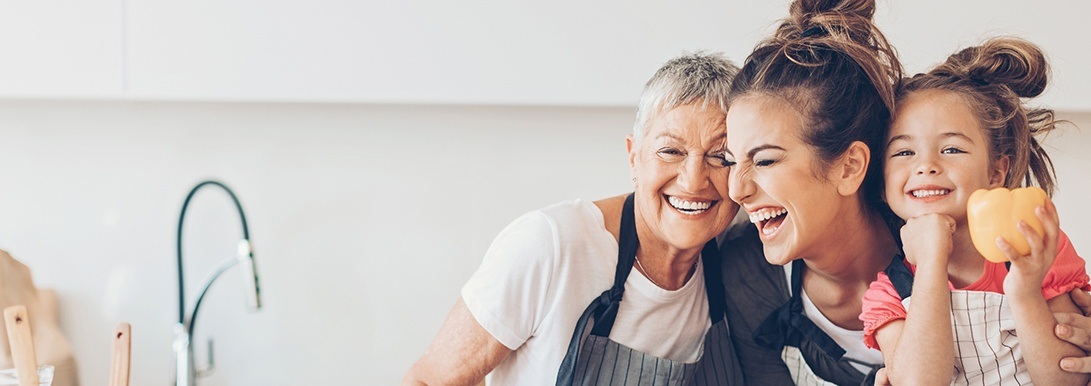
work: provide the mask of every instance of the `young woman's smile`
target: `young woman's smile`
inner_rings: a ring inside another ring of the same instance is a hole
[[[783,100],[763,95],[736,100],[732,105],[727,115],[728,147],[727,161],[732,166],[729,178],[731,199],[740,204],[757,227],[764,246],[766,257],[772,264],[784,264],[802,256],[814,242],[826,237],[836,220],[838,207],[829,203],[837,201],[837,191],[832,185],[822,180],[815,166],[820,164],[813,150],[802,141],[803,120],[795,108]]]

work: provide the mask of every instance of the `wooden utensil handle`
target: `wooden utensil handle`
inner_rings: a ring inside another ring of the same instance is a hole
[[[4,309],[4,317],[13,360],[20,386],[39,386],[37,364],[29,318],[26,307],[22,305],[8,307]]]
[[[131,325],[128,323],[120,323],[114,331],[113,342],[114,340],[111,370],[110,386],[129,386],[131,355]]]

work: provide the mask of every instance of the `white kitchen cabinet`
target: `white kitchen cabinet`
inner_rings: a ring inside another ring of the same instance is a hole
[[[53,98],[57,99],[102,98],[116,98],[123,95],[125,84],[124,74],[125,52],[124,0],[17,0],[0,2],[0,98]]]
[[[731,2],[701,0],[683,4],[653,0],[569,1],[458,1],[204,0],[178,1],[130,0],[130,84],[133,95],[141,98],[245,100],[545,105],[634,105],[644,82],[666,60],[686,50],[705,49],[745,52],[781,7],[773,1],[771,5],[748,4],[745,10],[734,11]]]
[[[688,50],[723,51],[738,62],[787,15],[788,1],[697,0],[677,3],[654,0],[542,1],[473,0],[458,2],[431,0],[385,1],[316,0],[124,0],[61,2],[55,0],[0,3],[0,98],[70,98],[150,100],[334,102],[346,103],[634,106],[643,83],[663,61]],[[1042,45],[1051,57],[1055,78],[1041,103],[1063,110],[1091,112],[1091,50],[1086,49],[1090,27],[1079,18],[1091,12],[1091,3],[1075,0],[1035,3],[1018,0],[914,1],[879,0],[878,23],[899,51],[909,73],[922,71],[957,49],[995,35],[1019,35]]]

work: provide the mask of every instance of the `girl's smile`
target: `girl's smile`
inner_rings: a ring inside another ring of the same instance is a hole
[[[884,156],[885,197],[892,210],[901,218],[907,219],[930,213],[944,214],[952,217],[960,224],[965,224],[965,210],[970,194],[979,189],[1000,186],[1003,182],[1005,160],[998,161],[996,167],[989,152],[989,141],[983,127],[960,96],[951,91],[930,90],[911,93],[899,105],[897,117],[892,124]]]

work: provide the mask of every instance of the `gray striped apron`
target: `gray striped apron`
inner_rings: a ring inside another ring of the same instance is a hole
[[[951,385],[1032,385],[1028,369],[1024,360],[1015,330],[1015,324],[1010,306],[1004,294],[982,291],[952,290],[950,295],[954,344],[956,358],[952,372]],[[908,310],[910,306],[913,281],[913,275],[903,263],[903,258],[899,257],[892,261],[886,272],[902,300],[902,304]]]
[[[627,385],[655,385],[670,386],[743,384],[742,374],[731,340],[725,315],[725,307],[718,251],[715,240],[709,241],[702,251],[702,263],[712,325],[705,337],[702,356],[696,363],[682,363],[646,354],[613,341],[609,337],[624,291],[624,284],[632,268],[639,243],[635,229],[633,195],[629,194],[623,208],[619,238],[619,252],[613,287],[605,291],[587,307],[577,323],[570,345],[559,369],[556,386]],[[591,324],[591,333],[585,333]]]

